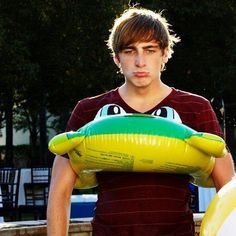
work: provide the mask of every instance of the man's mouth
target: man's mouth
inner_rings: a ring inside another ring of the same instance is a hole
[[[133,72],[134,76],[137,77],[147,77],[149,74],[149,72]]]

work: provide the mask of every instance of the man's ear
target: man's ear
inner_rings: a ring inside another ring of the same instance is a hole
[[[168,48],[165,48],[163,51],[163,63],[167,63],[169,58],[169,52]]]
[[[114,63],[120,68],[120,63],[119,56],[118,55],[114,55],[113,58]]]

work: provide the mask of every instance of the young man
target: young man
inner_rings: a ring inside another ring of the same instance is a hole
[[[161,81],[161,73],[172,54],[174,45],[180,39],[170,34],[169,26],[167,22],[160,14],[144,9],[131,8],[123,13],[115,22],[108,41],[108,46],[112,50],[114,61],[124,76],[125,82],[120,87],[95,97],[87,98],[79,101],[74,110],[68,123],[67,130],[76,130],[95,118],[99,114],[117,114],[122,111],[129,113],[137,113],[154,114],[167,113],[171,110],[179,117],[184,124],[199,131],[212,133],[223,136],[215,115],[208,100],[202,97],[170,87]],[[190,178],[188,175],[170,174],[146,173],[104,172],[98,172],[97,176],[98,184],[98,200],[95,211],[95,216],[92,223],[94,236],[141,236],[145,235],[152,236],[179,235],[194,236],[194,227],[192,213],[189,207],[189,201],[190,195],[188,187]],[[67,235],[70,204],[70,198],[76,177],[66,157],[57,156],[54,162],[48,208],[48,235]],[[217,159],[212,175],[217,191],[234,176],[234,172],[232,158],[229,153],[224,157]],[[102,112],[98,112],[102,107]]]

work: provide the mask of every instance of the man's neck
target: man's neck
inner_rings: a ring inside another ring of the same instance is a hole
[[[123,100],[131,107],[137,111],[144,113],[145,112],[151,109],[157,105],[165,98],[171,93],[172,89],[168,86],[163,83],[161,83],[158,85],[153,87],[141,88],[134,88],[136,89],[131,88],[125,84],[122,85],[119,89],[119,93]]]

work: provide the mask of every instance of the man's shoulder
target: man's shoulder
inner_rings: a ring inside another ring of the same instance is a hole
[[[100,103],[110,101],[114,99],[117,95],[117,89],[114,89],[107,91],[103,93],[90,97],[87,97],[81,100],[80,101],[81,104],[85,105],[89,105],[100,104]]]
[[[206,98],[200,95],[190,92],[178,89],[174,89],[174,94],[172,98],[179,101],[183,102],[196,103],[209,103],[209,100]]]
[[[116,88],[97,95],[95,96],[87,97],[79,101],[80,106],[87,109],[97,109],[104,105],[108,103],[114,102],[117,98],[118,94],[118,89]]]

